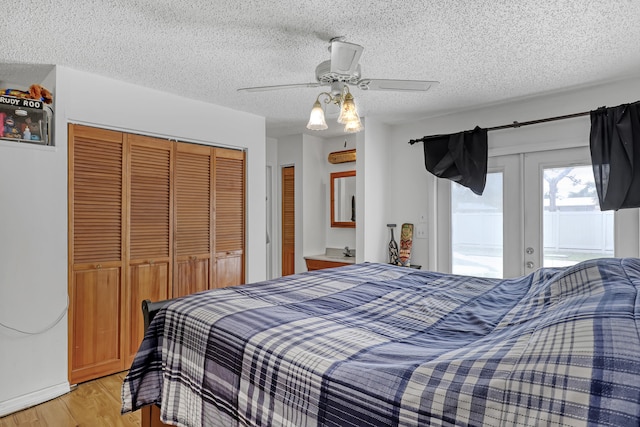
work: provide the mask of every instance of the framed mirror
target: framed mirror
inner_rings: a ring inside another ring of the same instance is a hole
[[[331,183],[331,187],[330,191],[331,197],[331,227],[355,228],[356,224],[355,217],[356,174],[356,170],[331,173],[330,177]]]

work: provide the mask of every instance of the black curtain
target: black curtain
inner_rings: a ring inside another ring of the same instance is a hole
[[[626,104],[609,108],[603,107],[590,112],[591,122],[590,145],[594,177],[601,210],[617,210],[623,208],[629,208],[640,207],[640,101],[630,104]]]
[[[477,195],[482,195],[486,182],[488,145],[487,144],[487,130],[477,127],[473,130],[460,132],[454,134],[427,136],[422,138],[423,144],[426,169],[436,176],[454,181],[470,189]]]

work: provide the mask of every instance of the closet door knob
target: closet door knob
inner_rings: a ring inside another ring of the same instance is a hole
[[[534,267],[534,263],[531,261],[530,261],[526,263],[526,267],[529,269],[533,269]]]

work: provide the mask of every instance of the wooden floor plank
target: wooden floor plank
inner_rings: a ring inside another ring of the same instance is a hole
[[[39,426],[51,427],[58,426],[66,426],[70,427],[79,425],[77,423],[69,412],[66,406],[58,399],[54,400],[32,408],[37,415]]]
[[[121,403],[121,386],[126,372],[117,374],[80,384],[71,392],[45,403],[0,418],[0,427],[137,427],[141,426],[140,411],[130,414],[120,415]]]

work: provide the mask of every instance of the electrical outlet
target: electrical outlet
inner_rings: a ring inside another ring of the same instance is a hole
[[[416,238],[420,238],[422,239],[427,238],[427,229],[425,225],[418,225],[415,230],[415,236]]]

